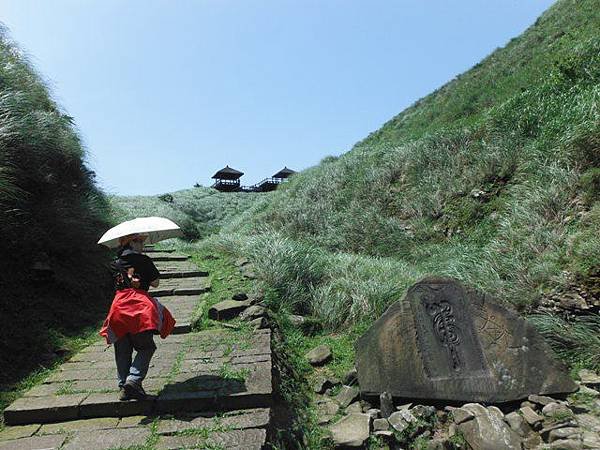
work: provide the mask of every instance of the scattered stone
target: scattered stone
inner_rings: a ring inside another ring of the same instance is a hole
[[[241,301],[247,300],[248,298],[247,294],[242,292],[243,293],[237,293],[232,296],[232,300]]]
[[[209,309],[208,314],[211,319],[220,321],[224,320],[228,320],[233,318],[237,316],[245,309],[250,305],[246,301],[225,300],[214,305]]]
[[[305,355],[311,365],[317,366],[322,365],[328,362],[332,357],[332,353],[330,347],[326,345],[320,345],[312,350]]]
[[[553,442],[546,447],[552,449],[569,450],[579,450],[583,449],[581,440],[569,439],[565,439],[563,440],[558,440]]]
[[[527,400],[528,401],[523,401],[520,405],[521,408],[528,407],[533,410],[536,411],[539,409],[538,405],[535,403],[531,402]]]
[[[536,433],[530,433],[523,441],[523,445],[525,449],[530,450],[536,449],[536,450],[540,448],[543,442],[543,441],[540,435]]]
[[[497,303],[488,296],[464,286],[455,279],[428,278],[412,286],[403,300],[392,305],[356,343],[356,363],[361,391],[366,397],[388,392],[394,397],[419,398],[431,400],[474,401],[496,403],[520,400],[532,392],[543,394],[569,393],[575,391],[576,386],[569,376],[564,365],[553,358],[551,349],[532,324]],[[438,323],[444,324],[446,333],[439,333]]]
[[[585,310],[590,309],[586,302],[584,298],[578,294],[574,293],[564,294],[559,298],[560,307],[564,309],[570,310],[574,310],[576,309],[581,310]]]
[[[600,449],[600,434],[596,432],[585,431],[582,436],[582,443],[584,449]]]
[[[458,428],[467,442],[473,450],[521,450],[521,441],[518,435],[508,427],[504,421],[502,412],[496,407],[490,407],[486,408],[479,404],[470,403],[465,405],[461,408],[471,412],[474,416],[473,420],[468,420],[458,425]]]
[[[579,428],[571,427],[565,427],[561,428],[555,429],[549,432],[548,437],[548,442],[553,442],[557,440],[572,438],[577,434],[577,438],[581,433],[581,431]]]
[[[318,421],[319,425],[322,425],[331,421],[331,420],[337,413],[339,408],[338,404],[331,400],[326,399],[318,402],[317,403]]]
[[[341,390],[335,398],[335,401],[343,408],[345,408],[353,402],[359,397],[359,389],[356,387],[346,386],[342,386]]]
[[[371,408],[366,411],[366,413],[374,420],[380,418],[380,410],[375,408]]]
[[[556,402],[556,400],[550,397],[537,395],[533,394],[535,395],[529,395],[528,398],[529,401],[539,405],[544,406],[548,405],[548,404]]]
[[[554,418],[561,417],[571,417],[573,414],[571,410],[565,405],[555,402],[548,404],[542,408],[542,412],[545,416]]]
[[[430,440],[427,444],[427,450],[449,450],[453,448],[453,444],[446,439],[438,438]]]
[[[522,437],[525,437],[531,430],[531,428],[522,416],[518,413],[513,411],[505,416],[505,420],[509,425],[513,431],[514,431]]]
[[[351,368],[344,376],[343,383],[346,385],[352,385],[356,383],[357,381],[357,372],[356,368]]]
[[[590,414],[580,414],[575,417],[578,425],[586,429],[600,433],[600,418],[594,415]]]
[[[600,392],[585,385],[581,385],[578,392],[579,393],[591,396],[596,397],[600,396]]]
[[[346,413],[350,414],[351,413],[363,413],[362,408],[359,401],[352,403],[346,408]]]
[[[412,403],[408,403],[396,407],[396,410],[400,411],[401,410],[409,410],[411,408],[413,404]]]
[[[436,409],[432,406],[420,405],[415,405],[410,411],[415,417],[427,421],[433,417],[436,413]]]
[[[384,418],[388,418],[394,412],[394,408],[392,396],[388,392],[384,392],[380,394],[380,404],[381,416]]]
[[[452,415],[454,423],[457,425],[472,419],[476,416],[470,411],[465,409],[459,408],[457,408],[452,411]]]
[[[376,437],[380,438],[385,442],[390,444],[395,441],[394,433],[392,431],[386,430],[378,430],[380,431],[375,431],[374,434]],[[390,447],[384,447],[380,450],[384,450]]]
[[[526,406],[519,409],[524,419],[530,426],[535,428],[542,423],[543,417],[536,413],[532,408]]]
[[[249,324],[253,330],[256,330],[269,328],[269,323],[266,317],[260,317],[249,321]]]
[[[394,413],[387,419],[389,423],[397,432],[401,433],[409,427],[409,423],[405,420],[402,414],[399,411]]]
[[[240,319],[244,321],[248,321],[263,317],[266,315],[266,310],[264,307],[257,305],[253,305],[249,307],[240,313]]]
[[[340,383],[336,378],[330,377],[321,376],[316,379],[313,385],[313,390],[315,393],[322,394],[328,389],[332,388]]]
[[[291,324],[297,327],[299,327],[305,322],[305,318],[303,316],[297,315],[289,315],[289,320]]]
[[[592,371],[587,369],[581,369],[578,373],[582,384],[593,387],[600,387],[600,375],[599,375]]]
[[[389,430],[390,425],[387,419],[381,418],[379,419],[375,419],[373,422],[373,427],[374,431],[380,431]]]
[[[242,267],[251,263],[250,262],[247,258],[240,257],[242,258],[238,258],[234,263],[235,266],[238,267]]]
[[[331,433],[335,447],[359,448],[362,447],[369,438],[370,424],[370,417],[365,414],[360,414],[356,413],[344,417],[339,421],[329,427]]]

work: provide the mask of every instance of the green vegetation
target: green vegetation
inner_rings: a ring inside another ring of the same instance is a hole
[[[228,254],[248,256],[255,264],[257,272],[272,290],[285,310],[317,317],[329,331],[346,330],[363,321],[370,322],[404,294],[407,287],[428,274],[451,276],[483,290],[526,314],[534,311],[541,298],[553,289],[574,289],[568,280],[597,293],[600,256],[600,203],[598,199],[600,124],[600,1],[560,0],[520,37],[514,39],[468,71],[403,112],[339,158],[328,157],[319,165],[297,175],[287,184],[225,226],[221,233],[208,239],[207,245]],[[572,355],[566,361],[581,361],[598,369],[598,346],[590,356]]]
[[[125,197],[113,196],[109,198],[116,222],[132,219],[136,217],[155,216],[167,217],[176,222],[183,230],[187,239],[199,239],[215,233],[219,232],[222,226],[266,196],[266,194],[254,193],[223,193],[210,188],[202,187],[195,188],[154,196],[137,196]]]
[[[40,376],[58,360],[79,347],[78,337],[90,326],[95,326],[110,302],[110,279],[104,267],[107,255],[95,243],[108,224],[109,204],[96,186],[93,172],[85,165],[85,153],[73,121],[53,100],[47,88],[18,47],[10,41],[6,30],[0,28],[0,228],[2,235],[0,246],[0,270],[2,274],[0,306],[3,322],[0,332],[0,408],[6,405],[19,389]],[[23,378],[19,384],[12,384]]]

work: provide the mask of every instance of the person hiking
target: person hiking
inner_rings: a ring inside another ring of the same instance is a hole
[[[142,386],[142,382],[146,376],[151,359],[156,349],[153,334],[159,334],[164,339],[172,332],[175,322],[170,312],[157,300],[148,294],[149,286],[158,287],[160,282],[160,273],[150,258],[142,253],[146,236],[137,233],[120,238],[117,258],[111,265],[116,292],[109,312],[100,333],[109,345],[114,344],[120,400],[145,399],[147,395]],[[134,349],[136,354],[132,361]]]

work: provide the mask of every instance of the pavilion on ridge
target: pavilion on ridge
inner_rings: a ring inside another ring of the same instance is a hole
[[[241,190],[240,177],[244,175],[244,173],[228,166],[216,172],[211,178],[216,180],[211,187],[223,192],[237,192]]]

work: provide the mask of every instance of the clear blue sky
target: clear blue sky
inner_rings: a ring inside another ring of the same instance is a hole
[[[57,101],[74,117],[89,153],[89,163],[106,192],[118,194],[157,194],[191,187],[196,181],[208,186],[213,172],[227,164],[245,172],[244,184],[251,184],[287,166],[299,170],[317,164],[324,156],[341,154],[406,107],[465,70],[527,28],[553,1],[547,0],[121,0],[0,0],[0,18],[49,84]]]

